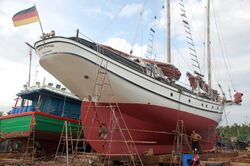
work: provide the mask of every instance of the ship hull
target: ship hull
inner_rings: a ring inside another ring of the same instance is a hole
[[[203,138],[201,145],[203,150],[207,150],[213,148],[212,142],[214,138],[216,122],[193,114],[185,113],[179,114],[179,110],[150,105],[125,103],[119,104],[119,109],[115,108],[114,114],[106,102],[96,106],[91,102],[83,101],[82,106],[82,126],[85,136],[90,144],[96,151],[109,155],[123,155],[131,153],[127,147],[125,141],[128,142],[129,147],[133,147],[132,149],[133,153],[137,153],[142,154],[150,150],[153,150],[154,154],[160,154],[169,153],[176,149],[176,143],[174,138],[177,136],[177,129],[176,129],[178,120],[183,123],[179,123],[179,129],[181,133],[182,124],[183,124],[183,131],[186,134],[190,134],[194,130],[200,133]],[[183,143],[180,150],[184,152],[190,152],[190,146],[183,136]],[[104,138],[100,136],[100,132],[101,124],[105,126],[106,135]],[[116,117],[119,121],[114,121]],[[129,136],[128,129],[132,137]],[[124,119],[126,124],[124,124],[123,119]],[[125,138],[124,140],[123,134]],[[189,141],[189,137],[187,137]]]
[[[69,89],[74,93],[83,99],[89,96],[93,96],[93,91],[96,86],[96,79],[98,83],[98,68],[101,63],[101,68],[107,71],[108,80],[107,84],[112,90],[97,93],[101,95],[99,102],[104,104],[113,103],[117,103],[121,109],[121,113],[124,117],[129,129],[142,129],[146,130],[173,132],[176,126],[177,120],[183,120],[185,128],[188,135],[193,128],[203,135],[204,140],[208,140],[208,129],[217,125],[221,118],[222,112],[222,105],[218,102],[202,98],[187,90],[177,85],[172,85],[164,83],[149,76],[136,68],[134,64],[123,57],[119,57],[119,55],[105,54],[105,50],[101,51],[102,53],[98,53],[93,49],[94,45],[86,45],[73,40],[61,37],[56,37],[35,43],[36,51],[40,57],[40,64],[53,75]],[[172,148],[174,135],[167,135],[147,133],[134,133],[133,135],[138,143],[137,147],[141,153],[151,147],[156,147],[154,148],[155,153],[160,153],[167,152]],[[86,131],[85,136],[93,147],[99,152],[104,152],[100,147],[100,143],[93,135],[98,135],[97,128],[94,133]],[[108,124],[108,115],[108,111],[99,111],[101,122]],[[117,149],[111,153],[118,154],[124,153],[120,149],[122,143],[115,143],[111,145]],[[84,107],[82,108],[82,118],[86,117]],[[88,121],[82,125],[91,126]],[[145,144],[141,144],[140,141],[150,141]],[[115,100],[109,98],[111,93]]]
[[[27,140],[28,137],[33,133],[34,133],[35,141],[39,142],[44,149],[48,152],[51,153],[55,153],[56,149],[58,145],[58,141],[60,138],[63,127],[65,121],[70,122],[71,124],[72,135],[76,136],[79,122],[78,120],[70,119],[48,114],[43,112],[26,112],[24,113],[16,114],[0,117],[0,142],[6,140],[16,139],[19,140]]]

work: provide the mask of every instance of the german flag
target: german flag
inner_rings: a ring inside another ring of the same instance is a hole
[[[12,18],[13,22],[15,27],[28,24],[39,21],[39,18],[38,13],[35,6],[32,7],[24,10],[23,10],[15,14]]]

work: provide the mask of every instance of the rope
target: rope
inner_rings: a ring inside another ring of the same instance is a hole
[[[218,78],[222,78],[221,77],[219,74],[219,71],[216,70],[216,73],[214,69],[215,68],[219,69],[218,68],[217,64],[215,61],[212,65],[211,69],[217,83],[219,86],[220,83]],[[215,60],[215,55],[213,50],[212,52],[214,53],[212,55]],[[218,72],[219,77],[217,75]]]
[[[202,35],[200,34],[202,34],[199,30],[201,29],[199,28],[192,23],[192,20],[194,20],[193,17],[193,12],[191,6],[193,6],[189,0],[187,0],[188,7],[190,10],[190,20],[189,18],[190,27],[193,29],[195,29],[195,31],[192,31],[192,34],[196,35],[193,37],[197,36],[199,41],[201,42],[199,43],[204,43],[202,39]],[[199,54],[198,52],[197,54],[197,59],[200,63],[201,58],[203,57],[203,75],[205,71],[205,47],[203,47],[203,51],[204,52],[200,51],[200,54],[204,56],[198,56]],[[199,1],[200,5],[203,6],[202,1]],[[201,68],[200,66],[200,74],[202,73]],[[205,18],[205,14],[204,12],[203,18]],[[206,34],[205,31],[204,33]],[[194,2],[193,0],[192,2]]]
[[[192,56],[191,61],[192,59],[193,67],[193,71],[195,71],[194,67],[195,68],[196,68],[200,71],[198,71],[201,75],[201,71],[200,64],[198,59],[197,52],[195,46],[195,45],[192,34],[191,28],[192,24],[190,24],[190,20],[189,22],[187,15],[186,14],[185,5],[183,0],[179,0],[181,1],[179,2],[181,14],[180,15],[182,16],[181,20],[182,18],[182,23],[183,23],[186,34],[185,33],[186,37],[187,43],[189,46],[189,51],[191,52],[189,52]],[[193,59],[194,58],[196,59]]]
[[[97,42],[98,40],[101,36],[105,36],[104,35],[109,28],[113,23],[115,19],[119,16],[120,12],[123,10],[126,5],[125,4],[123,5],[117,10],[115,14],[112,18],[111,21],[107,22],[108,23],[104,26],[103,27],[102,31],[101,32],[97,37]]]
[[[183,59],[184,64],[186,64],[189,69],[193,70],[193,68],[184,57],[180,50],[178,46],[180,45],[175,43],[178,43],[178,41],[176,41],[176,38],[173,38],[172,41],[171,45],[172,43],[172,45],[176,50],[178,54],[179,56],[180,54],[182,61]],[[177,33],[174,31],[178,28],[174,28],[176,27],[175,22],[175,21],[172,22],[172,28],[173,26],[172,30],[173,28],[173,33]],[[174,5],[171,5],[171,10],[175,9],[172,7]],[[172,18],[173,20],[175,19],[172,14]],[[174,56],[173,59],[174,61]]]
[[[228,116],[231,112],[229,112],[225,115],[227,116],[224,116],[224,119],[223,117],[218,125],[219,127],[223,121],[226,120],[226,126],[228,126],[227,118]]]
[[[92,39],[81,32],[79,30],[79,34],[80,34],[84,37],[90,41],[95,43],[93,39],[92,41]]]
[[[134,39],[132,41],[132,47],[130,51],[130,55],[134,54],[133,53],[133,51],[135,44],[136,40],[138,36],[139,26],[141,22],[142,24],[142,16],[144,12],[145,7],[147,0],[144,0],[143,6],[141,11],[140,12],[140,19],[138,19],[138,20],[135,32],[134,37]],[[142,30],[141,31],[142,33]]]
[[[223,107],[223,112],[225,117],[226,123],[227,127],[228,126],[228,122],[227,115],[225,111],[225,107]]]
[[[212,2],[212,6],[211,4],[213,10],[214,20],[216,27],[216,28],[218,39],[220,46],[224,63],[226,67],[227,73],[228,71],[229,80],[233,88],[234,88],[233,84],[231,71],[228,69],[231,68],[229,61],[226,60],[227,56],[226,58],[224,51],[225,53],[225,46],[224,48],[225,44],[224,46],[223,34],[220,27],[218,25],[217,16],[216,18],[214,5]],[[221,38],[220,36],[221,33]]]

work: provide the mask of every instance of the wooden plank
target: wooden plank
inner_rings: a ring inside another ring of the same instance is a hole
[[[250,163],[246,163],[238,162],[230,162],[230,166],[250,166]]]
[[[130,141],[116,140],[104,140],[102,139],[98,140],[84,139],[70,139],[73,141],[78,141],[76,140],[80,141],[95,142],[111,142],[126,143],[124,142],[131,143],[135,143],[140,144],[138,143],[145,144],[155,144],[158,142],[154,141]]]
[[[209,164],[213,165],[211,164],[215,165],[219,165],[219,164],[223,165],[224,164],[226,166],[230,166],[230,162],[228,161],[229,162],[221,161],[200,161],[200,165],[202,166],[206,166],[208,164],[209,166]]]

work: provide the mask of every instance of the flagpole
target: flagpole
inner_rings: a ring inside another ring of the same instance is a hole
[[[43,29],[40,18],[39,13],[35,4],[33,5],[35,6],[37,13],[39,22],[42,33],[42,38],[44,34],[44,33]]]

